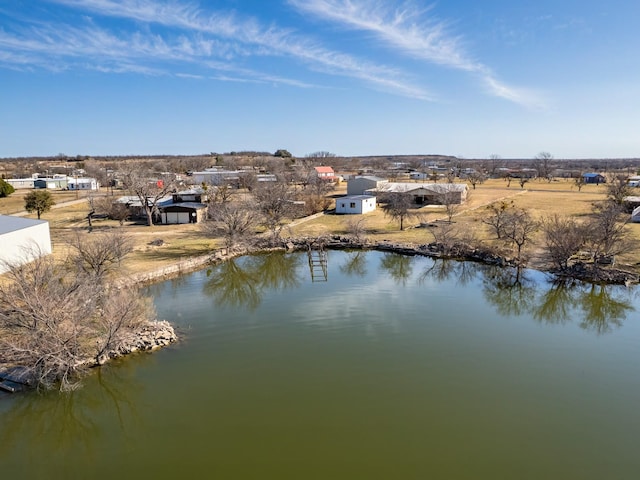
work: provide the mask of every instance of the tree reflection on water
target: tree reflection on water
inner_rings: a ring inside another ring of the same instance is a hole
[[[452,260],[432,260],[419,276],[418,281],[423,284],[428,278],[439,282],[454,281],[459,285],[466,285],[479,277],[485,298],[503,316],[517,316],[529,314],[537,321],[549,324],[566,324],[576,320],[581,328],[600,334],[611,332],[615,328],[620,327],[628,314],[635,310],[629,295],[629,291],[620,286],[590,284],[570,279],[554,279],[546,283],[531,278],[531,272],[523,269],[484,265],[477,263]]]
[[[577,319],[581,328],[600,334],[611,332],[615,328],[620,327],[628,314],[635,310],[630,299],[625,297],[625,291],[619,286],[590,284],[572,280],[561,279],[551,281],[547,289],[543,283],[530,281],[526,273],[518,274],[515,269],[496,267],[483,270],[483,286],[486,300],[504,315],[514,315],[531,314],[535,320],[550,324],[565,324]]]
[[[413,272],[413,257],[394,253],[387,252],[383,254],[380,266],[382,270],[388,273],[392,279],[401,284],[406,285]]]
[[[300,255],[275,253],[251,256],[240,259],[229,259],[206,271],[208,279],[204,286],[204,293],[213,297],[216,305],[236,308],[243,307],[254,310],[260,305],[265,289],[280,290],[295,288],[300,285],[300,275],[299,271]]]
[[[357,251],[353,252],[344,252],[347,256],[346,260],[340,267],[340,271],[346,275],[351,276],[364,277],[367,273],[367,255],[365,251]]]
[[[9,463],[16,448],[20,448],[27,438],[33,462],[42,462],[45,454],[49,460],[56,456],[62,461],[91,463],[94,457],[104,454],[95,448],[100,443],[95,440],[103,437],[117,424],[121,439],[129,439],[140,427],[139,402],[138,398],[141,392],[141,384],[135,377],[135,363],[128,359],[103,366],[92,371],[92,375],[81,389],[64,393],[53,391],[40,393],[28,392],[12,400],[11,408],[0,413],[2,429],[0,437],[0,464]],[[66,459],[67,454],[73,457]]]
[[[486,299],[502,316],[531,315],[534,320],[550,324],[566,324],[576,321],[580,327],[602,335],[620,326],[628,314],[634,310],[628,291],[619,286],[594,285],[572,280],[541,281],[533,272],[523,269],[484,265],[479,263],[447,260],[420,259],[428,265],[419,272],[415,272],[417,257],[387,252],[379,254],[381,271],[385,273],[400,286],[405,287],[412,280],[428,289],[427,280],[439,282],[454,282],[459,286],[467,286],[477,281]],[[300,287],[303,254],[271,253],[228,260],[210,269],[207,273],[208,278],[203,291],[213,297],[217,306],[241,307],[253,310],[259,306],[266,289],[282,290]],[[343,252],[345,259],[338,269],[346,276],[365,277],[371,256],[369,251]]]

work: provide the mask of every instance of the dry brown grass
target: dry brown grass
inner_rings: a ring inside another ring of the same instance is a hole
[[[10,215],[24,211],[24,196],[32,190],[30,189],[18,189],[12,194],[4,198],[0,198],[0,214]],[[56,204],[59,204],[80,199],[86,198],[86,192],[76,192],[57,190],[49,190],[53,197]],[[60,207],[54,206],[54,210]],[[32,217],[35,218],[35,213]]]
[[[579,192],[572,182],[562,181],[549,182],[530,181],[523,190],[514,180],[509,188],[504,180],[497,179],[488,181],[470,192],[470,197],[453,219],[459,231],[472,234],[478,239],[484,242],[497,244],[492,231],[480,220],[487,214],[486,207],[492,203],[503,200],[513,202],[515,207],[525,209],[538,218],[554,213],[583,217],[589,213],[594,202],[605,200],[605,186],[587,185]],[[150,272],[186,259],[208,254],[222,246],[220,240],[205,238],[198,225],[157,225],[152,227],[128,222],[122,227],[116,222],[105,220],[95,220],[94,230],[121,228],[134,239],[135,249],[123,262],[123,272],[128,273]],[[365,236],[373,241],[387,241],[415,244],[429,243],[434,240],[429,228],[413,228],[424,223],[446,218],[445,208],[440,206],[416,209],[417,217],[406,222],[408,228],[400,232],[398,222],[392,222],[380,209],[360,217],[364,219]],[[77,231],[87,231],[88,202],[83,202],[54,209],[41,217],[50,222],[54,253],[59,258],[64,258],[68,253],[66,240]],[[331,233],[348,234],[348,222],[356,217],[349,215],[327,214],[284,230],[283,235],[295,235],[318,236]],[[23,207],[22,193],[10,202],[0,198],[0,212],[7,213]],[[66,200],[75,200],[75,192],[56,192],[56,202],[61,203]],[[636,263],[636,251],[620,257],[620,262],[632,265]],[[640,224],[629,224],[635,238],[640,239]],[[342,185],[331,195],[337,197],[346,194],[346,186]],[[164,243],[159,246],[151,246],[150,241],[161,239]]]

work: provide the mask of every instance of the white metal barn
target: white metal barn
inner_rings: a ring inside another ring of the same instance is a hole
[[[23,264],[32,261],[38,256],[51,254],[52,250],[49,227],[49,222],[42,220],[37,220],[5,215],[0,215],[0,273],[6,272],[9,265],[18,264]]]
[[[341,214],[363,214],[376,210],[376,197],[368,195],[350,195],[352,196],[347,196],[336,199],[336,213]]]

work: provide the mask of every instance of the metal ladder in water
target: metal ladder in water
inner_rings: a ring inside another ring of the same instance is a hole
[[[314,248],[309,244],[308,253],[308,259],[312,282],[324,282],[328,281],[328,258],[327,253],[322,246]]]

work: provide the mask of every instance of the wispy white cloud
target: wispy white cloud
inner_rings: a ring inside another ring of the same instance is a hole
[[[339,23],[350,28],[375,34],[383,43],[404,55],[439,65],[472,73],[480,79],[482,84],[489,94],[529,107],[540,107],[544,104],[539,96],[533,92],[513,87],[499,81],[489,67],[470,58],[463,47],[461,38],[451,33],[450,24],[433,16],[433,7],[420,8],[413,3],[407,2],[398,7],[385,0],[288,0],[289,4],[304,13],[315,15],[319,18]]]
[[[427,90],[408,81],[405,73],[391,67],[374,63],[340,52],[332,51],[321,46],[316,42],[289,29],[261,25],[257,20],[250,18],[240,18],[233,13],[206,12],[193,3],[177,2],[161,3],[149,0],[49,0],[50,2],[102,15],[117,17],[181,30],[191,35],[199,33],[210,38],[224,39],[227,59],[245,56],[279,56],[292,58],[305,64],[309,68],[327,75],[348,77],[363,81],[378,90],[424,100],[433,99]],[[183,50],[188,51],[188,47],[193,47],[193,41],[188,41]],[[296,81],[290,81],[285,83],[295,85]],[[218,45],[218,54],[222,50]]]

